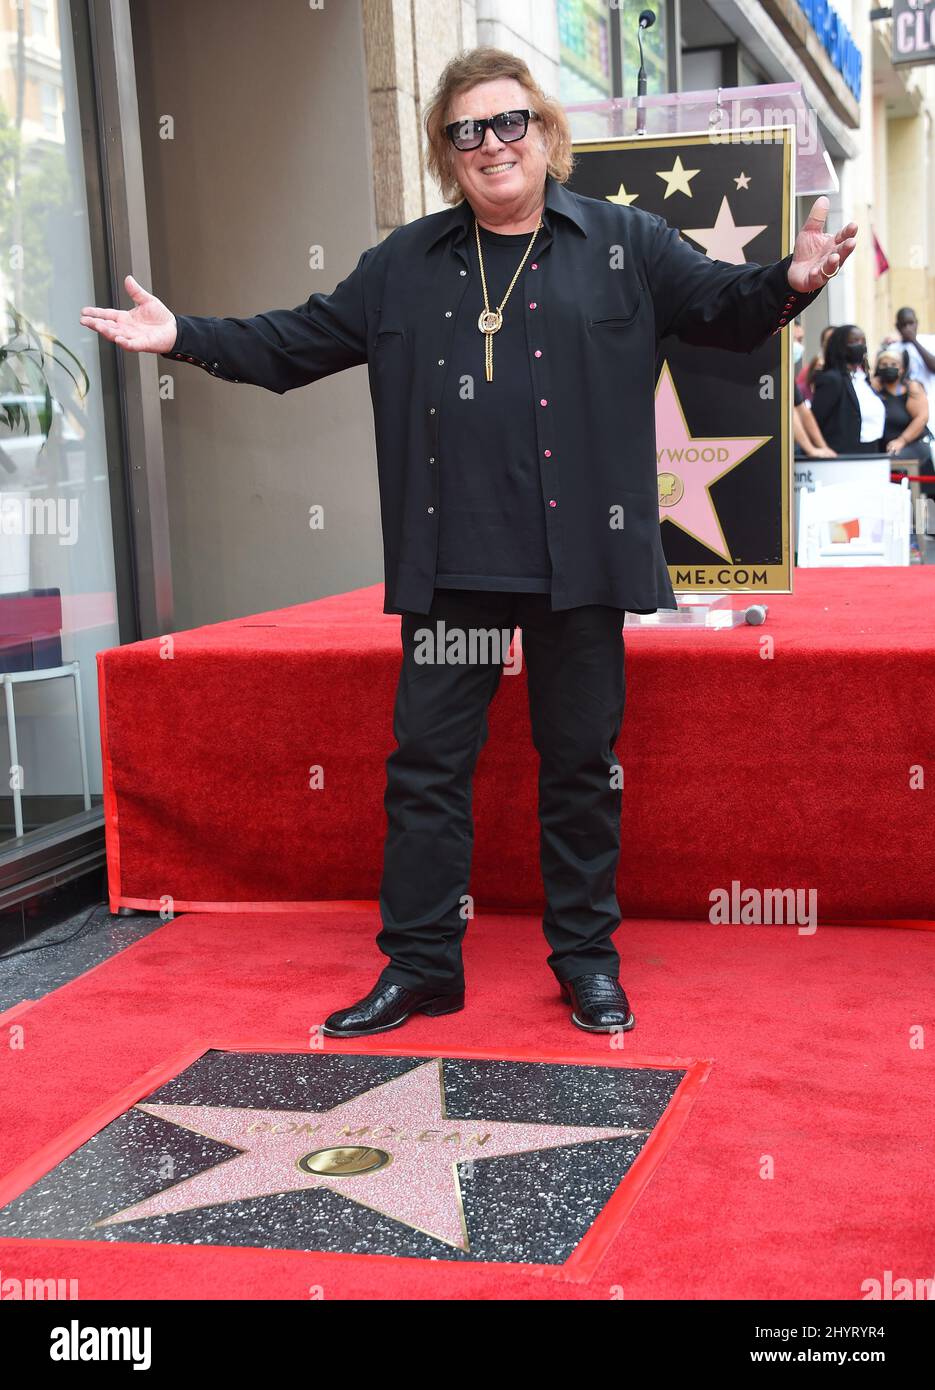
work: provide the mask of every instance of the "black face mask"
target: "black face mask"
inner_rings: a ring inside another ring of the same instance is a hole
[[[899,368],[892,366],[883,366],[878,369],[878,376],[881,381],[887,383],[891,383],[897,381],[900,375]]]
[[[846,360],[850,363],[856,365],[862,364],[866,354],[866,347],[864,343],[858,344],[848,344],[846,348]]]

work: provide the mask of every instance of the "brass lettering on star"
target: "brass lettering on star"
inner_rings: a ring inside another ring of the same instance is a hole
[[[420,1143],[433,1143],[483,1146],[490,1140],[491,1134],[482,1132],[464,1135],[459,1131],[424,1130],[416,1133],[408,1133],[391,1125],[379,1125],[354,1127],[346,1125],[337,1131],[337,1138],[356,1140],[399,1140]],[[248,1126],[245,1133],[250,1135],[265,1134],[276,1136],[286,1134],[321,1136],[323,1130],[329,1127],[307,1121],[299,1123],[291,1121],[272,1124],[264,1120],[257,1120]]]

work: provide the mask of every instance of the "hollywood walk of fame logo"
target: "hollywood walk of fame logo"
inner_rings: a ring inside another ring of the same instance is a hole
[[[600,1213],[642,1150],[682,1080],[684,1070],[351,1054],[209,1054],[107,1127],[0,1212],[0,1234],[155,1242],[233,1244],[468,1259],[562,1263]],[[244,1105],[243,1089],[248,1078],[264,1104]],[[158,1154],[162,1181],[150,1168]]]
[[[684,495],[685,488],[683,480],[676,473],[665,471],[659,471],[657,477],[659,507],[664,508],[675,507]]]
[[[660,372],[656,390],[656,436],[659,518],[672,523],[725,559],[730,560],[731,556],[710,490],[714,483],[741,463],[769,440],[772,436],[694,436],[689,429],[667,361]]]

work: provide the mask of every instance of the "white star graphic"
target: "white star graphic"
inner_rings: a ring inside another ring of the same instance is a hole
[[[766,229],[766,225],[750,226],[739,226],[735,224],[726,195],[722,200],[714,226],[706,228],[683,228],[683,234],[698,243],[710,258],[740,265],[746,262],[743,247]]]
[[[615,194],[606,195],[606,200],[619,204],[628,206],[640,196],[634,193],[627,193],[624,184],[620,183],[618,192]]]
[[[690,181],[701,171],[697,169],[689,170],[684,169],[680,156],[676,156],[675,161],[671,169],[667,171],[657,171],[657,176],[665,180],[667,185],[664,200],[669,198],[674,192],[682,192],[691,197]]]

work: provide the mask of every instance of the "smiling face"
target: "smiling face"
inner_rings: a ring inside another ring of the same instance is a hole
[[[530,120],[525,138],[511,142],[503,142],[487,127],[482,145],[470,151],[458,151],[452,146],[453,170],[461,188],[481,224],[499,228],[512,227],[519,223],[530,222],[532,226],[543,202],[548,159],[540,122]],[[468,119],[484,119],[508,110],[535,109],[535,104],[523,86],[514,79],[499,79],[479,84],[454,98],[448,118],[450,122]]]

